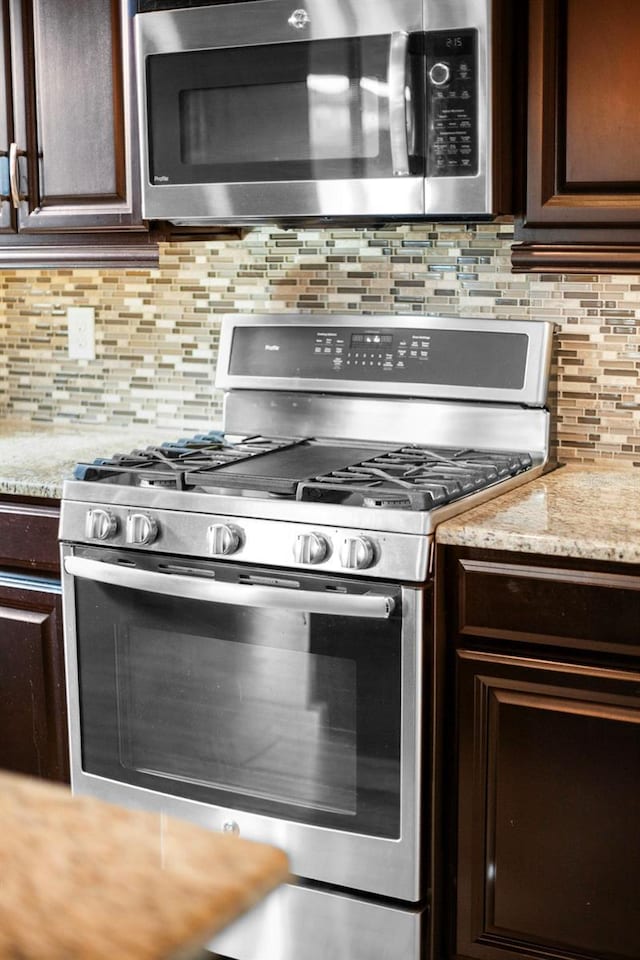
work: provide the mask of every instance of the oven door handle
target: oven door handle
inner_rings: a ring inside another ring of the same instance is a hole
[[[261,584],[236,584],[169,573],[165,574],[68,555],[64,561],[64,570],[73,576],[129,589],[209,602],[225,603],[240,606],[277,608],[312,613],[359,617],[371,619],[388,619],[395,608],[395,598],[380,594],[348,595],[335,593],[266,586]]]

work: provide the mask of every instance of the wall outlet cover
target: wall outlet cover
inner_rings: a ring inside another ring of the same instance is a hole
[[[68,355],[70,359],[95,359],[95,309],[91,307],[69,307],[67,311],[68,333]]]

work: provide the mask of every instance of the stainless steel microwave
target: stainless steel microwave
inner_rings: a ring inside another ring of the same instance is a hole
[[[203,5],[199,0],[140,0],[135,20],[142,155],[143,211],[147,218],[194,224],[342,220],[369,222],[402,219],[486,219],[507,211],[501,158],[509,111],[500,104],[497,67],[507,62],[509,44],[499,42],[508,5],[496,0],[254,0]]]

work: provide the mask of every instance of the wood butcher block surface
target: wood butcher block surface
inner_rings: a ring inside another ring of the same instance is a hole
[[[288,877],[288,860],[283,852],[273,847],[206,830],[161,814],[132,811],[90,798],[72,797],[68,788],[2,772],[0,776],[0,959],[5,960],[156,960],[160,958],[187,958],[210,938]]]

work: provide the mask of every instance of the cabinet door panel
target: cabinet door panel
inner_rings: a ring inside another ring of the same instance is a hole
[[[636,92],[640,79],[638,40],[640,33],[640,4],[632,0],[530,0],[530,26],[527,155],[527,191],[524,227],[637,227],[640,211],[640,113],[637,109]],[[589,235],[565,232],[566,239],[589,239]],[[517,232],[518,237],[533,239],[526,230]]]
[[[62,623],[60,598],[58,594],[13,587],[0,583],[0,767],[25,774],[66,781],[68,777],[68,754],[62,647]]]
[[[25,155],[20,159],[21,189],[26,195],[19,212],[18,227],[21,232],[31,232],[143,227],[140,215],[134,98],[130,54],[132,24],[125,0],[87,0],[80,4],[72,0],[10,0],[13,61],[13,94],[15,117],[16,142]]]
[[[456,956],[488,960],[531,956],[554,958],[574,956],[596,960],[634,960],[640,955],[637,885],[634,881],[640,867],[640,836],[637,801],[640,784],[640,674],[460,651],[458,655],[459,718],[459,777]]]

